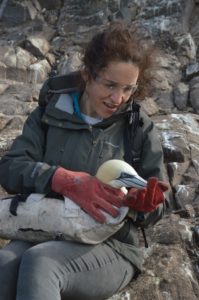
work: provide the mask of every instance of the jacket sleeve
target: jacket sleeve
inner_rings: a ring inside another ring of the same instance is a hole
[[[142,135],[138,138],[142,140],[141,153],[141,159],[138,170],[138,174],[147,180],[151,177],[156,177],[164,181],[168,181],[164,164],[164,158],[162,146],[160,140],[157,129],[156,129],[154,124],[150,118],[143,112],[141,112],[141,116],[143,119],[143,127],[139,129],[136,138],[140,135]],[[155,224],[159,220],[162,218],[165,212],[168,205],[167,199],[164,204],[160,204],[156,210],[151,213],[145,214],[145,219],[141,222],[142,226],[146,226]],[[168,194],[166,192],[164,197],[168,198]]]
[[[141,145],[140,150],[141,148],[140,159],[140,163],[137,171],[138,171],[139,175],[146,179],[146,180],[151,177],[156,177],[160,179],[161,180],[166,180],[166,171],[165,171],[163,151],[158,132],[153,122],[146,114],[142,112],[141,116],[143,119],[143,126],[139,128],[139,129],[135,137],[135,144],[136,143],[140,143],[141,140]],[[139,139],[139,142],[136,141]]]
[[[31,114],[25,122],[22,134],[18,137],[16,139],[8,152],[3,157],[0,161],[0,184],[7,192],[11,194],[18,193],[23,193],[27,194],[32,193],[47,193],[50,189],[50,180],[56,168],[55,166],[51,166],[43,162],[43,158],[45,146],[45,132],[42,128],[41,123],[41,108],[37,107]]]

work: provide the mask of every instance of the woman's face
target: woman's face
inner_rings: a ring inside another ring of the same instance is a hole
[[[109,65],[98,73],[91,76],[87,76],[89,75],[83,72],[83,77],[86,83],[85,90],[83,94],[80,106],[83,113],[88,115],[92,117],[101,118],[108,118],[119,109],[122,105],[128,101],[130,97],[135,91],[137,87],[136,83],[138,79],[139,73],[139,69],[136,65],[129,62],[110,62]]]

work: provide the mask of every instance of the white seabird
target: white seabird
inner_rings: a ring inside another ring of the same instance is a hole
[[[101,224],[97,222],[85,212],[75,203],[67,197],[63,200],[45,197],[45,194],[30,194],[25,202],[19,202],[17,209],[17,216],[11,214],[10,209],[12,198],[0,200],[0,237],[8,239],[19,239],[37,242],[41,242],[54,239],[65,240],[73,240],[91,244],[96,244],[105,240],[119,230],[123,225],[124,220],[129,210],[127,207],[123,207],[119,208],[119,215],[115,218],[104,212],[106,219],[106,224]],[[132,167],[124,161],[114,159],[108,161],[101,165],[97,172],[96,177],[103,182],[117,188],[121,188],[127,192],[126,188],[135,187],[139,189],[146,186],[146,181],[138,175]]]

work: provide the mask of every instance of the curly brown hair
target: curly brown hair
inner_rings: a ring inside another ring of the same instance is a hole
[[[152,82],[153,76],[151,71],[155,65],[155,48],[138,34],[136,29],[122,21],[116,21],[109,23],[107,27],[95,34],[85,49],[82,61],[83,62],[83,66],[90,74],[97,73],[104,68],[106,68],[110,62],[116,61],[123,62],[131,62],[137,65],[139,69],[139,73],[138,84],[139,88],[134,95],[134,97],[141,100],[147,95],[149,95],[152,86]]]

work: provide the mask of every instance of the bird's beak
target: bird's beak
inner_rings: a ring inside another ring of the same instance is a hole
[[[146,187],[147,183],[147,181],[145,180],[137,174],[130,174],[125,172],[121,172],[119,177],[111,181],[110,184],[116,187],[120,188],[121,186],[126,187],[134,187],[138,189],[142,189],[142,188]]]

